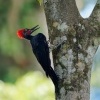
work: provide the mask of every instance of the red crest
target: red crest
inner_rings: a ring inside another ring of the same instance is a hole
[[[23,37],[24,39],[23,31],[24,33],[24,29],[19,30],[17,32],[17,36],[22,39]]]

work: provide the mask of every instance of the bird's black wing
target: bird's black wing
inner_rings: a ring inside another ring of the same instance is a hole
[[[46,74],[47,78],[49,76],[52,80],[57,90],[58,88],[58,78],[53,69],[51,66],[51,63],[49,55],[49,49],[48,44],[44,35],[40,34],[36,35],[31,41],[31,45],[32,45],[33,52],[35,55],[38,61],[44,70]]]
[[[49,48],[47,42],[44,38],[39,39],[38,37],[34,37],[32,41],[31,39],[31,43],[33,51],[33,52],[35,55],[38,61],[46,73],[46,75],[51,65],[50,59],[49,56]]]

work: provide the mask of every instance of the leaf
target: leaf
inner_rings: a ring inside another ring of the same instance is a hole
[[[39,3],[41,7],[42,1],[43,0],[36,0],[39,2]]]

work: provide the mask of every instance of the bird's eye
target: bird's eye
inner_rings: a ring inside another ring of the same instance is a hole
[[[27,36],[28,29],[26,28],[25,28],[23,33],[25,37],[26,36]]]

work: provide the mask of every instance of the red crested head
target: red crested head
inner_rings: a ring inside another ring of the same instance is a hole
[[[39,29],[38,25],[30,29],[24,28],[26,29],[21,29],[17,31],[17,36],[22,39],[24,38],[28,39],[26,38],[29,38],[32,33],[38,29]]]
[[[17,36],[21,39],[25,38],[24,37],[24,33],[23,35],[24,32],[24,29],[19,30],[17,32]]]

